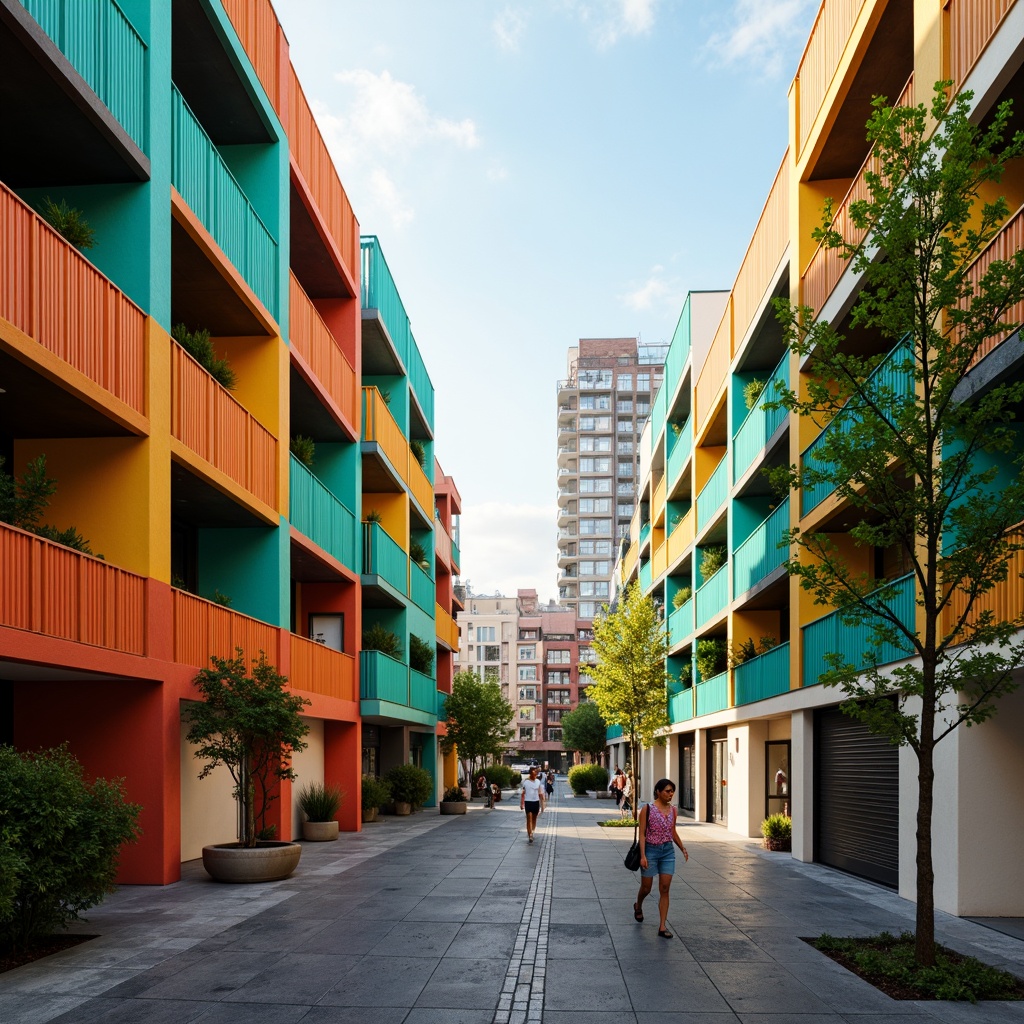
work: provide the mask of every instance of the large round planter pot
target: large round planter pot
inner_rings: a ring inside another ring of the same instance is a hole
[[[362,808],[362,819],[363,823],[368,823],[377,822],[379,810],[376,806],[372,808]]]
[[[302,847],[297,843],[273,841],[258,841],[256,847],[247,848],[238,843],[210,845],[203,848],[202,854],[204,868],[215,881],[239,884],[281,880],[290,876],[299,863]]]
[[[302,835],[304,840],[318,842],[337,841],[339,833],[339,826],[336,820],[324,822],[318,822],[306,821],[302,823]]]
[[[441,801],[439,804],[440,810],[440,814],[445,815],[466,814],[468,805],[466,801]]]
[[[774,839],[764,838],[764,849],[777,852],[791,852],[791,838],[779,839]]]
[[[406,816],[411,814],[412,809],[412,805],[407,802],[395,801],[394,808],[395,808],[394,813],[399,816]]]

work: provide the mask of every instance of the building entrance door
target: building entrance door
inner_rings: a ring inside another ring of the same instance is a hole
[[[695,808],[695,746],[692,734],[681,744],[681,786],[679,794],[679,809],[693,813]]]
[[[727,766],[728,762],[727,747],[727,739],[712,739],[709,744],[711,765],[709,776],[711,790],[709,797],[710,820],[720,824],[725,824],[727,816]]]

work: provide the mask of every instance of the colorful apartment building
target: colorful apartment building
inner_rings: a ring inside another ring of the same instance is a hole
[[[360,829],[359,774],[414,760],[440,778],[455,775],[436,749],[436,722],[456,651],[459,491],[434,458],[434,389],[376,237],[364,238],[290,60],[287,41],[268,0],[96,0],[85,5],[3,0],[0,9],[5,104],[5,138],[0,163],[0,453],[17,476],[41,454],[57,486],[44,522],[86,536],[95,557],[0,523],[0,740],[27,749],[67,742],[91,775],[125,776],[129,797],[143,805],[141,840],[121,857],[123,882],[169,883],[205,843],[232,840],[236,815],[226,774],[201,782],[181,725],[181,705],[193,697],[192,678],[211,656],[267,656],[308,701],[309,746],[294,759],[300,782],[327,780],[345,791],[340,827]],[[82,210],[96,234],[84,256],[39,215],[49,199]],[[235,384],[226,388],[171,336],[177,325],[209,333],[215,355],[231,367]],[[399,636],[397,657],[362,649],[363,630],[377,622]],[[279,836],[290,839],[299,824],[288,783],[273,811]]]
[[[674,777],[684,812],[746,836],[758,836],[761,819],[777,810],[793,816],[793,857],[830,864],[914,895],[917,770],[913,753],[890,744],[838,710],[841,692],[818,684],[830,650],[863,665],[864,639],[787,576],[778,542],[789,528],[844,534],[843,505],[819,487],[782,501],[770,490],[762,469],[800,464],[815,444],[818,428],[779,409],[765,409],[777,380],[796,388],[806,368],[786,348],[770,302],[778,296],[803,304],[844,331],[860,278],[834,251],[818,248],[811,237],[826,197],[835,197],[837,222],[846,229],[849,203],[862,194],[868,151],[864,128],[872,95],[928,104],[935,81],[951,78],[957,91],[973,90],[973,116],[980,122],[1006,97],[1019,101],[1024,89],[1024,2],[824,0],[790,91],[790,138],[779,140],[781,164],[731,291],[689,295],[669,350],[664,380],[641,444],[641,499],[620,566],[624,581],[636,580],[667,614],[670,730],[667,746],[644,752],[643,778]],[[936,811],[933,828],[936,906],[954,914],[1014,916],[1024,913],[1024,874],[1018,852],[1024,837],[1024,691],[1001,700],[997,717],[976,728],[956,730],[937,749]],[[973,383],[1021,378],[1024,363],[1018,334],[997,345],[971,371]],[[1002,254],[1020,249],[1024,171],[1010,166],[1000,186],[1014,213],[989,251]],[[915,616],[915,580],[880,551],[875,576],[892,581],[894,614]],[[1022,612],[1021,557],[1016,554],[1006,583],[995,596],[1002,614],[1011,619]],[[698,659],[699,652],[732,651],[766,637],[772,640],[742,663]],[[748,410],[743,388],[756,378],[769,384]],[[860,335],[866,351],[885,356],[882,338]],[[625,760],[615,737],[612,758]]]

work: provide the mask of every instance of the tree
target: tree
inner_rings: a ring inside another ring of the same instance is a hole
[[[211,667],[200,670],[193,682],[203,700],[186,705],[185,714],[190,726],[187,736],[189,742],[197,746],[193,756],[206,762],[198,778],[205,778],[222,764],[227,768],[235,784],[234,794],[241,807],[242,834],[239,838],[244,846],[253,848],[266,831],[266,814],[270,804],[276,797],[273,791],[277,781],[296,778],[291,762],[291,754],[308,746],[303,738],[310,730],[301,717],[302,710],[310,701],[285,689],[287,678],[279,674],[262,652],[253,662],[252,676],[247,675],[242,649],[238,647],[235,659],[211,658]]]
[[[464,766],[466,778],[472,778],[477,760],[489,757],[500,757],[513,734],[510,724],[514,712],[511,704],[502,697],[500,683],[493,681],[482,681],[472,670],[456,673],[453,681],[452,692],[445,700],[446,734],[440,741],[445,754],[456,748]]]
[[[597,663],[588,669],[595,682],[587,690],[607,724],[621,726],[630,746],[630,770],[632,777],[634,806],[638,798],[640,778],[638,772],[641,746],[664,745],[665,737],[659,734],[670,726],[667,710],[665,655],[667,639],[667,630],[651,598],[642,594],[638,582],[634,581],[625,591],[615,611],[609,611],[594,621],[594,637],[592,647],[597,656]]]
[[[599,755],[603,753],[607,745],[607,724],[596,704],[591,701],[579,703],[577,709],[564,715],[561,721],[564,748],[587,754],[596,762]]]
[[[982,354],[1017,326],[1006,321],[1008,310],[1024,298],[1024,255],[978,260],[1009,216],[1006,200],[991,197],[1007,161],[1024,154],[1024,134],[1004,142],[1011,109],[1002,104],[983,128],[969,122],[970,94],[948,102],[945,83],[937,84],[932,107],[890,107],[878,97],[867,128],[873,151],[866,198],[851,204],[849,214],[860,241],[847,240],[833,224],[830,203],[815,237],[862,273],[862,287],[849,321],[853,342],[810,310],[779,302],[777,311],[792,352],[811,361],[801,391],[780,392],[778,401],[798,415],[831,424],[801,467],[784,468],[771,474],[784,491],[813,487],[832,488],[844,506],[843,529],[858,549],[882,551],[914,579],[917,621],[903,621],[891,604],[900,586],[894,577],[840,547],[829,533],[791,531],[788,569],[819,603],[837,609],[844,625],[863,627],[869,639],[859,665],[833,652],[821,680],[846,694],[842,708],[873,731],[913,750],[918,765],[916,958],[922,966],[935,963],[932,840],[934,747],[961,726],[982,723],[996,712],[996,700],[1014,688],[1010,672],[1024,660],[1020,619],[1007,621],[991,605],[992,591],[1007,580],[1009,558],[1022,547],[1020,530],[1024,495],[1021,455],[1023,432],[1015,420],[1024,397],[1020,379],[977,390],[967,376]],[[864,340],[895,347],[888,356],[864,355]],[[884,672],[878,666],[900,659],[910,659]]]

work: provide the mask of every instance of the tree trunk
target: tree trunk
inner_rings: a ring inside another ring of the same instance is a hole
[[[916,867],[917,871],[915,960],[922,966],[933,966],[935,961],[934,903],[934,875],[932,857],[932,822],[934,791],[934,711],[926,696],[921,718],[918,778],[917,843]]]

